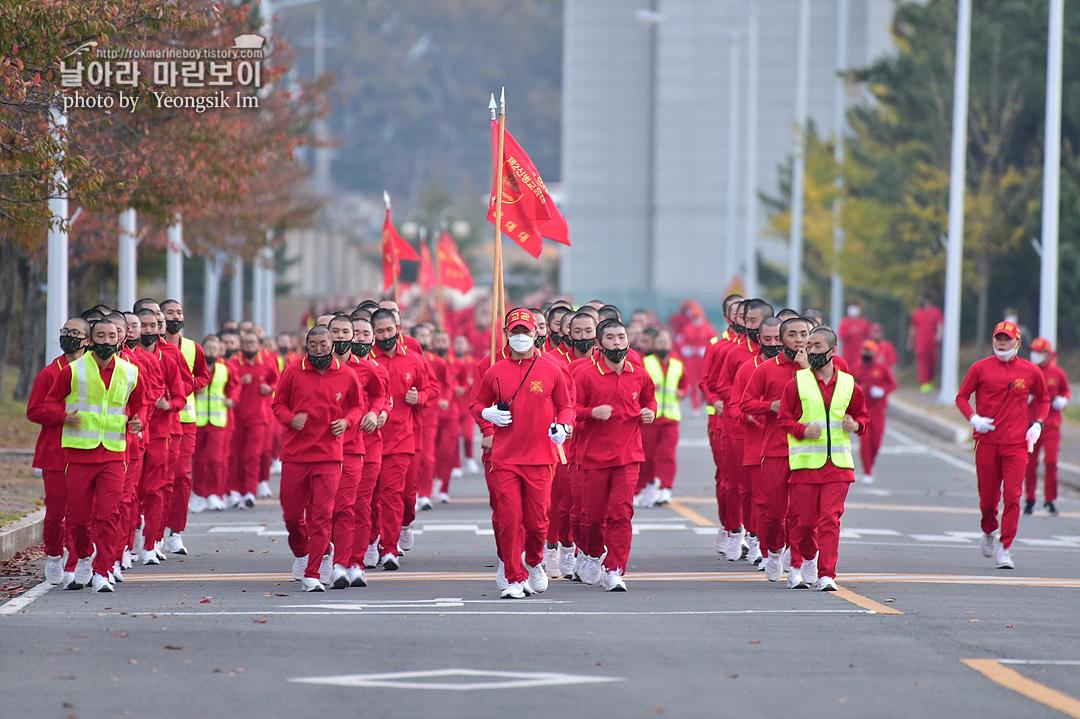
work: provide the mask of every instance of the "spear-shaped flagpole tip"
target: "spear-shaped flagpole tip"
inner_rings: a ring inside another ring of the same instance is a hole
[[[501,88],[500,103],[500,110],[505,111],[505,87]]]
[[[384,190],[383,195],[385,207],[389,210],[391,205],[390,196],[386,190]]]
[[[490,97],[489,108],[491,115],[492,120],[496,119],[497,106],[493,92]]]

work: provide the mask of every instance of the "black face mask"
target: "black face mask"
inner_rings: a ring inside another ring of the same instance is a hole
[[[125,340],[125,344],[128,348],[133,350],[139,343],[139,338],[134,337],[130,337]]]
[[[784,346],[783,349],[783,353],[789,360],[794,361],[798,353],[798,350],[794,350]]]
[[[553,332],[549,331],[548,337],[553,347],[559,347],[563,342],[563,336],[557,332]]]
[[[628,352],[628,348],[618,349],[611,349],[603,348],[602,351],[607,359],[614,363],[622,362],[626,357]]]
[[[861,355],[862,361],[867,364],[871,364],[874,359],[874,355],[867,353]]]
[[[745,328],[746,335],[749,339],[755,343],[759,343],[760,332],[760,328]]]
[[[372,343],[367,342],[351,342],[351,349],[354,355],[362,358],[367,356],[370,352],[372,348]]]
[[[333,355],[329,354],[320,356],[311,356],[309,353],[308,359],[312,366],[319,370],[326,369],[330,366],[333,360]]]
[[[745,335],[748,329],[743,325],[737,324],[733,324],[732,328],[736,333],[741,335]]]
[[[448,356],[449,348],[436,348],[432,350],[438,357],[444,358]]]
[[[351,351],[352,344],[351,340],[333,340],[334,354],[343,355]]]
[[[84,339],[80,337],[75,337],[68,335],[59,337],[61,350],[65,354],[71,354],[77,351],[83,344]]]
[[[242,351],[243,356],[250,361],[254,360],[258,354],[258,350],[252,352]]]
[[[91,346],[93,351],[101,360],[107,360],[119,351],[119,347],[116,345],[95,343]]]
[[[807,358],[811,368],[814,369],[819,369],[825,366],[830,360],[827,352],[825,353],[807,353]]]
[[[167,320],[165,322],[166,332],[170,334],[178,334],[184,327],[184,320]]]
[[[152,347],[155,345],[159,338],[156,334],[142,334],[139,338],[139,342],[143,347],[148,348]]]
[[[237,354],[238,350],[231,348],[225,351],[224,356],[227,359],[232,359]]]
[[[289,348],[285,346],[278,346],[277,351],[280,356],[286,356],[289,352]]]
[[[785,348],[781,345],[771,345],[769,346],[761,345],[761,351],[764,356],[771,359],[779,355]]]
[[[207,367],[212,369],[216,363],[218,359],[218,357],[205,356]]]
[[[656,357],[661,360],[665,360],[670,354],[670,350],[655,350],[651,353],[656,355]]]
[[[375,339],[375,345],[377,346],[383,351],[387,353],[393,352],[398,342],[398,335],[395,334],[393,337],[382,339]]]
[[[534,340],[534,346],[538,349],[543,347],[547,338],[547,335],[538,335]]]
[[[572,347],[578,352],[582,354],[587,354],[592,351],[595,345],[595,339],[578,339],[576,340],[572,340]]]

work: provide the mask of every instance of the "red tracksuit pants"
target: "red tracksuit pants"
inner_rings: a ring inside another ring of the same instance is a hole
[[[1044,453],[1045,474],[1044,479],[1044,501],[1051,502],[1056,500],[1058,496],[1058,462],[1061,439],[1060,428],[1045,428],[1042,433],[1039,440],[1036,444],[1033,452],[1028,458],[1025,481],[1025,498],[1034,502],[1036,498],[1038,479],[1038,467],[1040,452]]]
[[[754,485],[754,499],[760,518],[757,528],[761,551],[765,553],[771,551],[780,552],[788,542],[788,516],[790,472],[789,459],[785,457],[763,457],[761,467],[760,478]]]
[[[587,556],[599,557],[607,548],[607,555],[604,561],[604,568],[625,572],[630,551],[632,533],[633,499],[640,467],[638,463],[617,466],[584,470],[584,505],[583,534],[578,545]]]
[[[497,550],[504,566],[507,581],[511,583],[524,582],[529,576],[521,560],[523,550],[527,566],[537,566],[543,561],[548,521],[547,517],[553,473],[553,465],[520,465],[493,463],[488,478],[493,514]]]
[[[743,527],[749,519],[748,513],[744,513],[744,506],[749,507],[751,503],[750,490],[750,481],[748,469],[743,464],[743,437],[725,437],[722,441],[723,458],[726,463],[721,488],[725,496],[724,503],[725,514],[721,518],[722,525],[731,532]]]
[[[918,345],[915,349],[918,380],[920,385],[932,382],[934,377],[935,371],[937,348],[936,343],[929,343],[925,345]]]
[[[559,542],[565,547],[570,547],[573,543],[570,518],[573,501],[570,490],[570,478],[569,465],[556,464],[554,470],[548,513],[548,525],[547,540],[548,544],[554,546]]]
[[[125,494],[121,502],[120,549],[122,553],[125,548],[134,548],[134,534],[141,523],[141,505],[139,497],[139,488],[143,472],[143,466],[146,453],[145,443],[142,443],[135,457],[129,456],[125,476]]]
[[[722,528],[726,526],[724,520],[727,509],[726,504],[726,494],[723,488],[724,476],[726,469],[724,458],[722,433],[720,427],[709,427],[707,431],[715,467],[714,479],[715,483],[715,491],[718,509],[718,519]]]
[[[975,450],[975,460],[978,482],[978,490],[982,515],[981,526],[983,532],[989,534],[998,529],[998,503],[1005,500],[1000,525],[1000,539],[1002,547],[1009,548],[1016,536],[1020,511],[1019,503],[1023,488],[1025,470],[1028,459],[1026,444],[993,444],[977,440]]]
[[[207,424],[199,428],[196,435],[196,446],[192,469],[192,492],[196,495],[204,498],[217,494],[221,491],[222,477],[227,471],[228,465],[228,429]]]
[[[399,555],[398,542],[401,533],[403,512],[406,504],[405,492],[407,477],[415,455],[411,453],[397,453],[383,455],[376,491],[379,497],[379,520],[380,554]]]
[[[342,462],[283,462],[280,493],[280,499],[290,547],[295,557],[309,556],[305,577],[318,578],[320,565],[323,556],[329,549],[331,538],[331,529],[335,498],[342,471]]]
[[[877,400],[869,399],[866,404],[870,420],[866,431],[860,438],[860,455],[864,474],[873,475],[873,467],[881,446],[885,430],[887,406],[887,401],[884,397]]]
[[[355,498],[353,543],[349,560],[347,566],[364,566],[364,556],[369,545],[376,541],[378,535],[377,516],[372,513],[377,503],[377,497],[375,490],[382,464],[381,459],[381,442],[376,448],[369,443],[366,447],[365,460],[361,469],[361,475]]]
[[[399,527],[406,527],[412,524],[416,516],[416,506],[419,472],[422,457],[419,452],[412,455],[407,469],[403,491],[402,511],[399,518]]]
[[[43,538],[45,553],[51,556],[62,556],[65,545],[65,541],[68,537],[65,528],[65,521],[67,502],[67,484],[64,470],[53,470],[43,469],[42,474],[45,493],[45,517],[43,521]],[[66,542],[70,553],[73,546],[70,540]]]
[[[90,463],[69,462],[65,473],[68,503],[66,520],[70,523],[74,552],[78,560],[94,554],[95,544],[98,550],[93,562],[93,572],[106,577],[120,551],[114,549],[117,539],[115,529],[119,524],[119,512],[124,485],[125,463],[121,460]]]
[[[346,567],[350,566],[354,549],[356,528],[356,501],[358,488],[362,480],[363,454],[345,454],[339,484],[335,495],[332,522],[332,541],[335,549],[334,562]]]
[[[138,495],[143,523],[144,548],[149,549],[164,536],[164,497],[169,450],[167,437],[149,440],[143,460],[143,469],[138,488]]]
[[[790,495],[794,518],[792,524],[792,567],[801,567],[804,560],[818,554],[818,577],[829,577],[835,579],[841,518],[850,482],[838,481],[817,484],[795,483],[790,484]]]
[[[437,432],[439,425],[439,412],[437,406],[424,409],[424,425],[430,429],[424,434],[421,450],[418,454],[419,460],[416,484],[416,493],[418,497],[430,498],[432,494],[433,482],[435,475]]]
[[[249,424],[237,423],[232,432],[229,470],[230,474],[228,490],[242,494],[255,493],[259,479],[262,452],[269,429],[269,424]]]
[[[450,412],[442,412],[440,416],[436,436],[434,474],[434,479],[439,480],[440,492],[449,492],[450,475],[453,469],[460,466],[458,450],[457,419],[456,415]]]
[[[668,420],[659,420],[649,424],[642,425],[641,430],[643,449],[645,456],[639,475],[637,491],[639,492],[655,478],[659,478],[661,488],[671,489],[677,472],[676,454],[679,437],[679,423]]]
[[[459,426],[460,436],[463,446],[462,450],[465,457],[471,459],[474,455],[474,450],[473,446],[474,440],[475,424],[467,409],[461,411],[459,418]]]
[[[173,470],[173,485],[169,503],[166,507],[165,524],[174,532],[181,532],[186,529],[189,501],[193,483],[192,470],[193,458],[196,447],[196,425],[192,423],[182,423],[184,433],[179,442],[179,454]]]

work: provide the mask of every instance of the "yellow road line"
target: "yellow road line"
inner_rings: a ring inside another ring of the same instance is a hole
[[[886,606],[854,592],[839,585],[835,593],[839,597],[861,608],[869,610],[878,614],[897,615],[904,615],[902,611]]]
[[[895,504],[856,502],[846,501],[845,510],[913,512],[947,514],[980,515],[980,510],[976,507],[947,507],[928,505]],[[716,497],[680,497],[677,502],[683,505],[690,504],[716,504]],[[1058,516],[1065,518],[1080,518],[1080,512],[1059,512]],[[672,501],[669,505],[673,508],[676,502]]]
[[[1004,666],[996,659],[960,659],[962,663],[977,671],[996,683],[1039,703],[1059,711],[1075,719],[1080,719],[1080,700],[1052,689],[1028,678],[1010,668]]]
[[[694,523],[695,525],[703,527],[709,527],[718,526],[714,523],[695,511],[687,507],[680,501],[673,500],[668,503],[668,507],[680,515]]]

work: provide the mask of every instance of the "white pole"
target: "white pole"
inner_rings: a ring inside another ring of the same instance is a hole
[[[136,299],[136,280],[137,244],[136,235],[137,225],[136,210],[129,208],[121,212],[119,221],[120,229],[119,239],[118,278],[118,291],[117,302],[118,308],[130,312]]]
[[[263,304],[265,299],[265,293],[263,288],[265,273],[261,265],[261,255],[256,255],[252,263],[252,283],[253,287],[252,292],[252,321],[257,325],[264,326],[264,316],[265,316]]]
[[[749,297],[758,297],[758,277],[757,254],[758,232],[757,215],[758,111],[758,98],[759,40],[758,19],[759,15],[758,0],[750,0],[750,12],[748,24],[747,57],[747,76],[748,80],[747,103],[747,120],[745,192],[745,228],[746,292]]]
[[[788,288],[788,306],[796,310],[801,306],[802,262],[803,246],[804,178],[805,170],[805,134],[807,119],[807,101],[810,0],[800,0],[798,35],[798,56],[794,126],[793,166],[791,210],[790,246]]]
[[[183,291],[183,261],[184,257],[182,252],[183,240],[183,224],[181,216],[177,214],[176,222],[167,229],[167,289],[166,294],[184,306]]]
[[[204,257],[204,335],[216,332],[218,320],[219,288],[221,270],[221,262],[219,256],[215,254],[209,254]]]
[[[727,139],[727,166],[725,216],[725,264],[724,271],[727,281],[731,281],[738,272],[737,256],[738,250],[736,206],[737,198],[738,134],[739,98],[739,46],[734,32],[730,36],[729,57]]]
[[[274,268],[274,251],[269,247],[262,249],[265,268],[264,273],[264,289],[265,293],[264,306],[264,328],[267,336],[273,336],[275,332],[275,318],[276,278]],[[268,240],[271,234],[267,232]]]
[[[234,272],[232,279],[231,306],[231,317],[229,318],[238,322],[243,319],[244,301],[243,293],[244,283],[244,262],[242,258],[238,256],[233,260]]]
[[[848,37],[848,10],[849,0],[838,0],[837,21],[837,74],[835,82],[835,137],[834,160],[838,168],[835,183],[838,194],[833,204],[833,240],[834,262],[831,280],[831,316],[834,327],[839,327],[843,310],[843,281],[840,269],[840,257],[843,249],[844,237],[841,219],[843,180],[841,170],[844,159],[844,141],[846,105],[845,83],[843,75],[847,69]]]
[[[1063,31],[1064,0],[1050,0],[1049,15],[1044,165],[1040,276],[1040,335],[1057,347],[1059,209],[1062,99]]]
[[[939,398],[941,404],[953,404],[958,387],[961,294],[967,137],[968,86],[970,58],[971,0],[959,0],[955,68],[949,204],[949,222],[943,336],[942,367],[942,386]]]
[[[59,167],[54,174],[49,206],[52,220],[47,236],[47,242],[46,345],[46,361],[60,354],[58,333],[68,318],[68,233],[64,224],[68,219],[67,179]],[[51,132],[57,142],[66,142],[61,136],[62,128],[66,127],[66,115],[54,106],[50,111],[52,123]],[[62,148],[58,153],[57,161],[63,160],[64,152]]]

